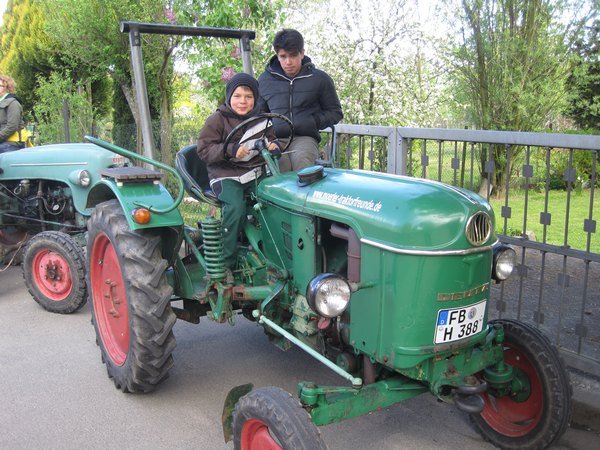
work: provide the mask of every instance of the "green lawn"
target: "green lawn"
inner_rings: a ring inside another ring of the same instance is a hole
[[[567,206],[567,192],[557,190],[549,191],[547,211],[550,215],[550,225],[544,227],[540,222],[540,213],[545,212],[545,196],[543,192],[537,192],[530,190],[528,194],[527,219],[525,230],[534,232],[537,241],[560,246],[567,245],[578,250],[588,250],[588,233],[584,231],[584,220],[590,218],[590,190],[585,190],[577,192],[572,192],[569,205],[568,235],[565,243],[566,216]],[[510,215],[505,226],[504,219],[501,215],[502,208],[505,204],[505,199],[490,199],[496,215],[496,229],[497,233],[520,236],[524,229],[525,190],[511,190],[507,206],[511,207]],[[600,239],[597,232],[591,234],[589,251],[600,254]],[[594,200],[594,209],[595,216],[591,218],[597,221],[597,215],[600,210],[600,202],[596,193]]]

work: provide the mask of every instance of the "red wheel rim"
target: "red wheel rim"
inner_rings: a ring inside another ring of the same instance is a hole
[[[243,425],[241,436],[241,450],[282,450],[282,448],[274,439],[270,434],[268,426],[258,419],[250,419]]]
[[[128,307],[125,287],[121,269],[115,249],[109,239],[103,232],[96,236],[93,244],[90,259],[90,276],[94,311],[99,332],[106,351],[114,364],[121,366],[125,363],[129,350],[129,330]]]
[[[53,301],[61,301],[67,298],[71,292],[73,286],[69,264],[67,260],[61,255],[50,249],[42,249],[35,254],[32,263],[32,275],[33,281],[38,289],[44,296]]]
[[[531,432],[540,422],[544,408],[543,387],[537,370],[529,358],[518,348],[509,343],[505,343],[504,355],[505,361],[515,369],[519,369],[526,375],[529,380],[531,392],[527,400],[520,402],[513,400],[509,395],[501,397],[494,397],[487,393],[483,395],[485,405],[481,415],[490,427],[502,435],[510,437],[521,437]]]

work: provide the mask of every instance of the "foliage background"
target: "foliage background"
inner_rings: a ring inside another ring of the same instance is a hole
[[[71,140],[80,140],[89,133],[109,139],[119,145],[141,152],[140,118],[135,93],[127,35],[118,31],[121,20],[250,29],[255,30],[257,37],[252,43],[252,58],[257,76],[272,53],[270,45],[274,33],[283,26],[299,29],[306,39],[306,54],[335,80],[347,123],[400,126],[598,133],[600,128],[598,40],[598,0],[461,0],[420,2],[416,0],[308,0],[300,4],[286,0],[9,0],[0,31],[0,72],[10,74],[18,81],[18,93],[24,101],[28,120],[38,126],[39,142],[46,143],[65,141],[63,106],[68,103]],[[144,35],[142,44],[157,158],[172,164],[174,151],[194,141],[202,124],[223,97],[225,80],[242,69],[238,42],[231,40]],[[502,148],[494,153],[497,169],[503,169]]]

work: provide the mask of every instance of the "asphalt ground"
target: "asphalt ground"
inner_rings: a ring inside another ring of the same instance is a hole
[[[297,348],[284,353],[270,344],[259,326],[239,316],[235,326],[215,324],[203,318],[198,326],[178,321],[174,330],[178,345],[174,352],[175,365],[170,376],[154,393],[141,395],[120,393],[108,378],[96,344],[88,305],[72,315],[49,314],[32,300],[23,284],[20,268],[10,267],[0,274],[0,449],[232,449],[232,443],[224,444],[221,423],[222,404],[231,387],[250,382],[257,386],[278,386],[295,394],[298,381],[309,380],[326,385],[346,385],[346,382]],[[493,447],[484,441],[471,426],[467,416],[452,406],[438,402],[429,393],[367,415],[320,428],[324,440],[331,449],[484,449]],[[575,373],[575,399],[574,424],[553,449],[600,449],[600,430],[595,399],[599,394],[597,381]]]

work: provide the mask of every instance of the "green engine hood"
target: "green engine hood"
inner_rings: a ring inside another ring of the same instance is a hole
[[[299,186],[296,173],[287,173],[280,176],[267,178],[259,185],[258,194],[260,201],[297,211],[330,219],[351,226],[360,238],[405,249],[422,250],[462,249],[472,247],[465,238],[466,221],[477,211],[486,211],[493,220],[493,214],[488,203],[477,194],[437,182],[386,174],[355,170],[325,169],[325,177],[307,186]],[[488,244],[494,238],[491,234]]]

